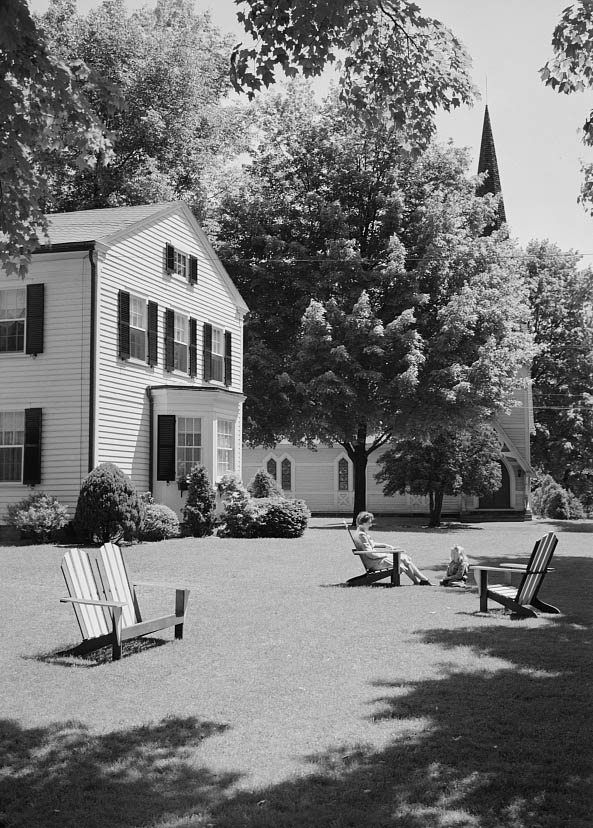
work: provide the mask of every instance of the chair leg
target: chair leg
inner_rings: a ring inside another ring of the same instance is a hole
[[[175,639],[183,639],[183,633],[184,619],[190,590],[186,589],[176,589],[175,614],[180,620],[180,623],[176,624],[174,630]]]
[[[488,589],[488,572],[484,570],[479,570],[479,583],[478,585],[479,589],[480,611],[487,613],[488,611],[488,597],[487,593]]]
[[[397,587],[401,586],[400,573],[400,567],[401,561],[399,552],[394,552],[393,555],[393,569],[392,569],[390,582],[392,587]]]
[[[552,605],[546,603],[537,598],[536,598],[531,601],[531,605],[535,607],[540,611],[545,613],[558,614],[560,613],[560,610]]]
[[[112,659],[113,661],[121,659],[122,649],[122,607],[117,606],[111,608],[112,616],[112,623],[113,627],[112,636]]]

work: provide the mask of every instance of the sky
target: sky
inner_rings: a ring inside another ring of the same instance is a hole
[[[471,109],[465,107],[450,114],[444,113],[437,118],[438,138],[471,149],[476,171],[485,105],[489,108],[507,217],[511,233],[523,246],[533,239],[548,239],[563,250],[575,250],[582,254],[581,266],[593,265],[593,219],[577,200],[582,179],[581,162],[593,164],[593,149],[583,146],[579,131],[593,105],[593,94],[561,95],[544,86],[539,77],[539,70],[552,55],[551,36],[568,0],[415,0],[425,14],[441,20],[462,40],[472,60],[472,77],[482,97]],[[236,33],[238,42],[244,33],[236,18],[237,7],[232,0],[195,0],[196,11],[209,10],[215,23],[221,30]],[[99,4],[100,0],[78,0],[77,9],[82,13]],[[47,7],[47,0],[29,0],[32,11],[43,12]],[[151,4],[150,0],[126,0],[129,9]]]

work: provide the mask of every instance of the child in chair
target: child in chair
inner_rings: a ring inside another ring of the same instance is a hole
[[[440,585],[444,586],[448,586],[454,583],[465,584],[467,580],[469,568],[469,563],[462,546],[456,545],[450,550],[450,561],[448,565],[445,578],[440,581]]]
[[[365,511],[359,513],[356,518],[357,530],[356,544],[360,546],[360,551],[365,551],[365,564],[369,570],[378,570],[393,566],[393,557],[374,550],[391,550],[395,548],[387,544],[377,543],[371,538],[369,531],[374,519],[374,514]],[[406,574],[415,585],[432,585],[406,553],[400,553],[400,571]]]

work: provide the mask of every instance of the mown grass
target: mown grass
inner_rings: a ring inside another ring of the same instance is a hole
[[[124,659],[113,664],[105,651],[77,659],[64,652],[80,641],[72,608],[58,602],[64,591],[59,565],[63,550],[54,546],[1,546],[0,644],[0,687],[3,711],[0,726],[0,827],[5,828],[80,826],[87,828],[394,828],[592,828],[593,533],[591,524],[472,524],[434,531],[381,519],[374,535],[400,540],[435,583],[444,572],[451,544],[462,543],[474,561],[523,560],[537,538],[553,527],[560,533],[554,572],[547,579],[541,594],[563,614],[519,622],[494,604],[490,615],[479,614],[476,591],[451,588],[343,588],[344,581],[360,570],[340,521],[315,518],[303,538],[295,540],[186,539],[126,548],[127,565],[139,580],[158,580],[192,587],[185,640],[172,642],[170,632],[124,648]],[[147,614],[170,610],[172,597],[147,588],[140,601]]]

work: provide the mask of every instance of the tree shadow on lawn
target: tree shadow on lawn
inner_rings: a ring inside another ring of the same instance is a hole
[[[198,816],[211,808],[237,779],[237,774],[215,774],[191,763],[191,752],[204,740],[227,729],[227,725],[191,718],[167,718],[155,726],[147,726],[101,735],[91,735],[79,722],[65,722],[42,728],[23,729],[14,721],[0,719],[0,826],[15,828],[82,826],[86,828],[132,828],[157,824],[171,813]]]
[[[423,658],[422,646],[440,647],[440,664],[432,664],[429,677],[416,681],[369,677],[368,728],[388,729],[390,743],[381,751],[362,744],[337,744],[323,752],[303,757],[308,774],[254,790],[234,790],[239,774],[217,774],[196,764],[194,753],[201,741],[225,729],[225,725],[188,718],[164,720],[154,727],[143,727],[95,737],[77,723],[24,731],[10,721],[1,730],[0,800],[5,802],[0,824],[12,828],[71,828],[316,828],[569,828],[591,828],[593,760],[593,736],[589,719],[593,701],[593,610],[589,597],[593,560],[566,557],[554,600],[566,593],[565,614],[513,624],[501,610],[486,618],[476,611],[480,624],[416,631],[417,646],[410,645],[410,659]],[[397,666],[386,662],[384,675],[397,675]],[[286,752],[290,753],[290,732],[286,732]]]
[[[588,720],[592,702],[593,660],[589,656],[583,670],[583,652],[591,652],[591,630],[564,622],[534,626],[509,624],[507,619],[496,618],[487,628],[439,629],[417,635],[423,642],[441,644],[445,654],[462,648],[468,668],[451,667],[451,660],[441,665],[439,677],[412,683],[375,680],[371,685],[382,694],[369,701],[369,720],[384,727],[393,724],[394,739],[385,750],[373,751],[363,746],[345,745],[308,758],[314,769],[313,775],[250,793],[240,793],[213,812],[212,824],[219,828],[272,828],[347,828],[547,828],[590,828],[593,800],[591,794],[593,739]]]

